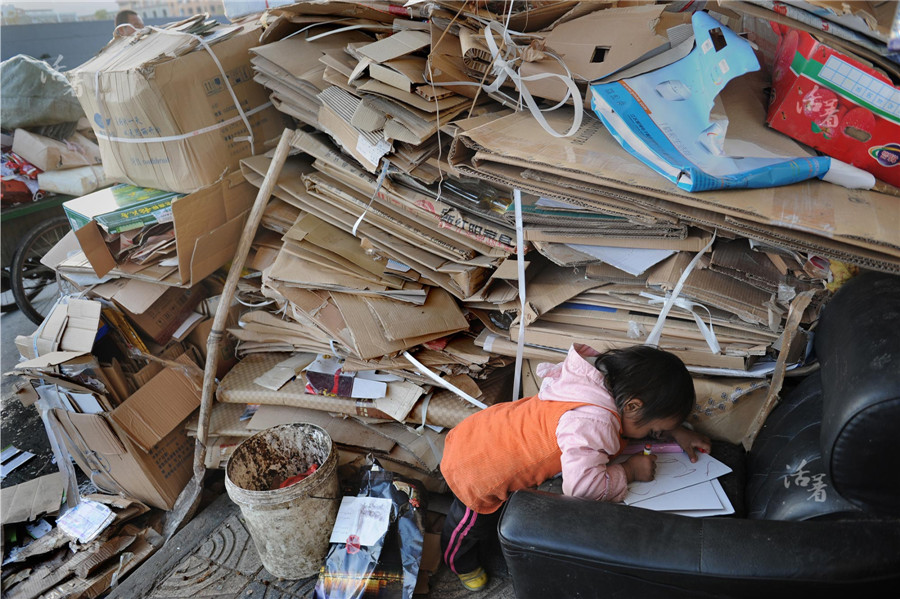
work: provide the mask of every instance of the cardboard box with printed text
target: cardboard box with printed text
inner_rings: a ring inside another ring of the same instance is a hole
[[[220,35],[218,40],[200,45],[197,37],[171,30],[152,31],[113,41],[96,56],[67,74],[97,136],[105,169],[111,180],[128,182],[139,186],[188,193],[217,181],[227,170],[237,170],[240,158],[264,152],[265,142],[276,137],[284,127],[283,116],[269,103],[267,90],[253,80],[249,50],[258,44],[260,29],[253,25],[242,25]]]
[[[878,178],[895,186],[900,186],[900,89],[884,74],[818,41],[807,32],[783,28],[773,71],[773,97],[768,110],[767,122],[771,127],[828,155],[870,172]]]

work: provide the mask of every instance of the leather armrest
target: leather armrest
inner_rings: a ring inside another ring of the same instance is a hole
[[[900,276],[868,271],[852,279],[839,289],[823,310],[816,333],[815,346],[821,366],[823,405],[820,442],[825,469],[835,488],[844,498],[863,509],[896,516],[900,515],[900,478],[886,474],[885,460],[895,453],[897,426],[900,421]]]
[[[504,508],[499,525],[500,541],[520,599],[543,596],[575,596],[558,587],[562,580],[582,597],[592,596],[589,587],[604,589],[597,596],[609,597],[609,585],[641,592],[641,598],[656,596],[653,589],[660,591],[659,597],[691,596],[701,591],[722,596],[750,596],[776,588],[806,595],[845,584],[850,591],[885,589],[900,580],[900,519],[842,522],[776,522],[730,518],[688,518],[616,504],[591,501],[530,490],[515,492]],[[539,581],[548,576],[555,588]]]

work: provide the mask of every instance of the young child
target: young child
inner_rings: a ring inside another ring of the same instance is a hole
[[[696,451],[709,452],[710,439],[681,426],[695,403],[694,383],[678,356],[649,346],[637,346],[600,353],[587,346],[575,344],[561,364],[540,363],[536,373],[544,379],[538,395],[512,402],[499,403],[466,418],[447,434],[441,466],[443,476],[455,496],[444,525],[441,542],[444,561],[470,591],[482,590],[489,580],[478,559],[479,542],[495,534],[500,508],[513,491],[538,485],[561,472],[565,495],[612,502],[623,501],[628,482],[654,479],[656,455],[635,454],[619,465],[609,463],[624,447],[622,436],[637,439],[669,432],[694,462]]]

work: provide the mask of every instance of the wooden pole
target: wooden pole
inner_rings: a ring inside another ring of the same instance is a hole
[[[198,505],[206,470],[205,465],[209,424],[218,360],[218,351],[225,334],[225,322],[248,254],[269,199],[274,189],[290,150],[294,131],[286,128],[282,134],[273,157],[245,225],[226,280],[207,341],[207,353],[204,371],[198,427],[193,467],[194,476],[179,496],[165,526],[167,539],[187,520],[192,516]]]

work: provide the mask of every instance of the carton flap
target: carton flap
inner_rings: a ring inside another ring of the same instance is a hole
[[[116,262],[105,243],[100,226],[97,222],[92,220],[91,222],[75,231],[75,235],[78,240],[82,250],[90,263],[95,273],[98,277],[102,277],[116,267]]]
[[[136,314],[143,314],[172,287],[134,279],[128,279],[114,294],[112,298],[119,305],[131,313]]]
[[[172,209],[181,283],[195,283],[209,275],[231,257],[238,243],[243,224],[256,196],[256,189],[244,180],[240,173],[233,173],[222,181],[172,201]]]
[[[17,363],[15,369],[40,369],[58,365],[80,356],[85,355],[85,352],[79,351],[53,351],[33,359]]]
[[[0,505],[0,524],[4,525],[12,523],[32,521],[44,514],[54,513],[59,509],[64,492],[64,484],[61,472],[55,472],[3,490],[3,501]]]
[[[88,447],[92,453],[103,455],[120,455],[125,454],[126,450],[102,415],[81,414],[59,409],[52,410],[71,439],[79,441],[76,446],[79,450],[83,451]]]
[[[402,31],[376,42],[363,46],[358,50],[361,54],[377,62],[385,62],[405,55],[421,49],[429,45],[431,40],[430,35],[424,32],[410,30]]]
[[[143,451],[149,451],[188,417],[200,404],[200,391],[181,373],[171,368],[166,368],[133,394],[122,404],[110,413],[110,417]]]

